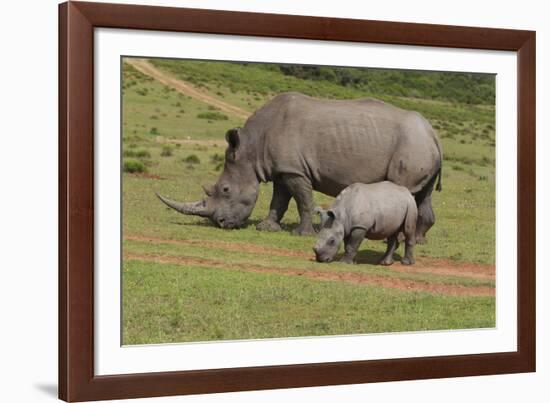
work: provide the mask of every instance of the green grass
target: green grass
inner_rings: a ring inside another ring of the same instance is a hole
[[[415,292],[406,293],[372,287],[333,282],[314,281],[271,274],[260,274],[207,269],[198,267],[148,263],[130,260],[124,263],[123,304],[124,331],[122,344],[136,344],[235,339],[243,339],[348,334],[352,328],[354,333],[371,333],[400,331],[404,329],[411,331],[493,327],[494,323],[495,298],[483,297],[470,298],[441,296]]]
[[[383,289],[333,281],[318,281],[306,278],[233,271],[131,260],[123,263],[124,344],[336,334],[486,327],[494,326],[494,297],[461,297]],[[214,240],[227,243],[309,253],[315,238],[294,236],[289,233],[299,222],[294,201],[283,219],[283,232],[271,233],[255,231],[255,225],[266,216],[272,192],[271,184],[261,184],[257,203],[246,228],[231,231],[214,228],[207,219],[179,214],[161,204],[153,193],[157,192],[177,200],[198,200],[205,197],[200,185],[215,183],[223,167],[225,146],[221,143],[228,128],[243,125],[244,121],[231,115],[225,120],[196,117],[200,114],[220,113],[216,109],[149,79],[125,63],[123,69],[123,161],[139,161],[149,174],[145,176],[125,172],[123,178],[123,235],[194,241],[194,244],[156,244],[134,241],[124,241],[124,253],[145,253],[176,258],[199,258],[231,265],[253,263],[262,267],[356,273],[429,283],[469,287],[494,285],[494,281],[456,277],[447,275],[402,273],[372,264],[385,249],[385,243],[365,240],[360,249],[361,264],[351,266],[339,264],[323,265],[302,257],[282,256],[216,248],[203,243]],[[339,85],[331,81],[299,78],[268,67],[212,62],[184,62],[154,60],[156,66],[178,77],[191,81],[212,96],[252,112],[277,92],[293,90],[328,98],[350,98],[373,96],[406,108],[419,111],[428,118],[438,132],[444,148],[443,192],[434,192],[433,201],[437,222],[428,234],[429,244],[417,245],[416,254],[421,257],[443,258],[458,263],[495,264],[495,106],[485,104],[475,105],[440,99],[423,99],[393,95],[391,88],[376,94],[373,89]],[[330,205],[333,199],[315,192],[316,204]],[[172,155],[162,157],[168,147]]]
[[[228,117],[224,120],[213,120],[209,123],[203,119],[197,119],[197,115],[203,113],[213,113],[206,105],[187,96],[172,90],[156,81],[152,81],[125,62],[123,66],[124,82],[129,81],[136,82],[131,86],[123,85],[123,138],[125,143],[133,143],[140,146],[145,145],[149,146],[156,136],[171,139],[198,139],[209,138],[222,139],[225,133],[229,127],[243,126],[244,122],[241,118]],[[146,91],[146,95],[141,95],[142,91]]]

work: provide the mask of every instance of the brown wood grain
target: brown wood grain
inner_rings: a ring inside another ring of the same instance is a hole
[[[59,398],[68,401],[76,401],[174,395],[390,381],[525,372],[535,371],[535,32],[527,31],[297,16],[159,7],[69,2],[59,5]],[[94,376],[93,303],[94,252],[93,77],[93,29],[102,27],[308,39],[514,51],[518,52],[518,295],[518,352],[326,363],[104,376]]]

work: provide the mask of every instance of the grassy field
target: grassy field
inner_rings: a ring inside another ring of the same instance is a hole
[[[262,184],[259,198],[247,227],[231,231],[214,228],[206,219],[181,215],[164,207],[154,196],[156,191],[178,200],[196,200],[202,197],[201,183],[214,183],[223,168],[224,134],[228,128],[244,125],[244,120],[167,86],[143,74],[126,62],[123,66],[123,252],[123,344],[131,344],[424,330],[493,327],[495,323],[494,274],[495,244],[495,113],[491,92],[486,89],[494,79],[490,77],[452,77],[444,80],[426,73],[400,78],[397,84],[383,92],[388,77],[373,78],[369,84],[342,85],[340,72],[334,74],[335,79],[309,78],[268,66],[229,63],[155,60],[151,64],[164,73],[187,82],[209,95],[251,113],[278,92],[294,90],[326,98],[352,98],[374,96],[401,107],[417,110],[427,117],[439,133],[444,149],[443,192],[434,194],[433,202],[438,221],[428,235],[429,243],[417,246],[418,264],[406,269],[398,263],[389,268],[374,265],[386,246],[381,242],[363,241],[358,265],[322,264],[312,262],[314,237],[293,237],[289,231],[297,225],[298,215],[293,202],[283,221],[284,232],[268,233],[256,231],[254,225],[266,216],[271,194],[271,184]],[[331,197],[315,193],[316,203],[331,204]],[[484,88],[470,98],[464,89],[477,88],[472,83]],[[435,98],[434,89],[442,83],[449,86]]]

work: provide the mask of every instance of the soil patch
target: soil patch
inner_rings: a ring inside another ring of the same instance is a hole
[[[356,273],[328,271],[310,271],[294,269],[267,267],[244,263],[234,265],[214,260],[194,257],[187,257],[161,256],[153,254],[132,253],[124,253],[124,259],[146,261],[164,264],[171,264],[200,267],[207,269],[218,269],[259,273],[272,273],[287,276],[300,276],[322,281],[338,281],[356,284],[375,286],[406,291],[415,291],[458,296],[495,296],[495,288],[486,286],[470,286],[437,284],[411,280]]]
[[[397,272],[419,274],[432,274],[446,276],[484,280],[495,280],[495,266],[486,264],[463,263],[459,263],[445,259],[437,259],[433,258],[419,257],[415,265],[403,267],[398,261],[393,265],[386,268]],[[309,260],[313,259],[312,253],[300,251],[256,245],[218,241],[190,240],[173,240],[135,235],[129,235],[124,238],[133,241],[146,242],[156,244],[189,245],[198,245],[230,251],[263,254],[267,254],[284,257],[297,257]]]

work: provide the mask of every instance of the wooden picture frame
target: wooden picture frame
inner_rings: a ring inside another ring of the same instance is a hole
[[[70,2],[59,5],[59,398],[68,401],[114,399],[299,387],[527,372],[535,371],[535,32],[527,31],[327,18],[207,10],[77,2]],[[518,148],[517,237],[518,268],[517,352],[325,363],[101,376],[94,375],[94,129],[94,29],[98,27],[304,39],[493,50],[516,51],[518,60],[518,115],[517,142]]]

